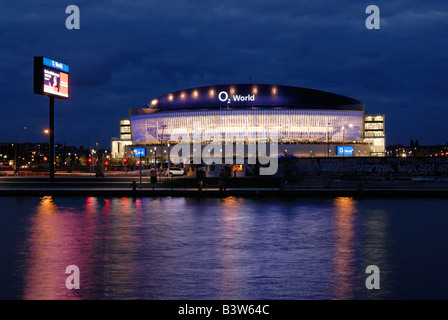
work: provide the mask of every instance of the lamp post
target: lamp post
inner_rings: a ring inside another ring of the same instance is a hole
[[[49,135],[50,134],[50,130],[48,129],[44,129],[43,132],[45,135]],[[44,154],[44,162],[45,164],[46,155],[46,151]],[[50,158],[50,153],[48,150],[48,155]]]
[[[168,155],[167,154],[168,158],[168,164],[167,171],[169,174],[170,170],[170,151],[169,146],[170,148],[170,144],[168,141],[167,146],[168,151],[167,149]]]
[[[164,131],[167,126],[168,125],[164,124],[162,126],[162,130],[161,147],[161,164],[162,174],[163,172],[163,153],[164,137]]]
[[[99,162],[98,147],[98,142],[96,142],[95,155],[96,163],[95,163],[99,168]]]
[[[344,126],[342,127],[343,133],[343,157],[345,157],[345,130],[348,129]],[[351,128],[354,126],[351,124],[349,124],[349,128]]]
[[[22,127],[24,128],[20,128],[16,136],[14,147],[15,148],[14,153],[15,153],[14,168],[14,174],[18,173],[17,172],[17,145],[19,136],[22,131],[27,129],[27,127]]]
[[[329,128],[330,122],[327,122],[327,157],[329,157]]]
[[[142,153],[140,150],[139,155],[139,175],[140,177],[139,176],[140,180],[140,191],[142,188]]]
[[[157,176],[156,160],[156,145],[154,148],[154,172]]]
[[[91,151],[91,172],[94,173],[95,171],[95,151],[93,148]]]

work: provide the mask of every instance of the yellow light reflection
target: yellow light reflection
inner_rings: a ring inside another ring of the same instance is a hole
[[[30,258],[25,280],[24,300],[36,300],[47,299],[52,300],[64,298],[65,299],[76,299],[72,291],[65,289],[65,269],[68,264],[62,263],[63,257],[72,254],[64,246],[64,240],[72,240],[70,239],[61,239],[61,219],[58,208],[50,196],[44,196],[41,200],[37,208],[28,240],[28,248],[30,252]]]
[[[220,255],[221,259],[222,272],[219,278],[221,283],[219,287],[220,289],[220,297],[227,299],[239,299],[240,286],[243,281],[241,280],[242,275],[238,267],[240,257],[236,253],[239,251],[234,248],[238,248],[242,240],[238,235],[242,235],[241,225],[239,221],[243,198],[227,197],[221,201],[223,213],[222,225],[220,229],[221,233],[220,237],[223,250]]]
[[[51,196],[45,196],[41,198],[41,202],[39,204],[37,208],[38,214],[47,215],[53,215],[56,211],[57,213],[57,208]]]
[[[333,285],[333,299],[342,300],[352,299],[353,297],[355,273],[354,266],[354,242],[355,234],[354,229],[355,215],[357,210],[355,205],[356,203],[354,199],[350,197],[339,197],[334,200],[335,212],[335,224],[336,222],[335,239],[334,272],[333,274],[335,281]]]

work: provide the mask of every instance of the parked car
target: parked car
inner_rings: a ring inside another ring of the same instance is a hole
[[[182,176],[186,173],[185,172],[184,168],[172,167],[168,169],[167,168],[165,175],[168,176],[172,177],[173,176]]]

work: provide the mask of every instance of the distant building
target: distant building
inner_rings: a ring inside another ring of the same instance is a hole
[[[112,158],[117,159],[121,159],[125,157],[126,153],[126,146],[129,146],[133,144],[132,137],[131,123],[129,119],[120,119],[119,124],[119,138],[111,138],[111,154]]]
[[[387,147],[387,156],[392,157],[448,157],[448,145],[443,145],[421,146],[416,146],[414,145],[410,146],[396,145],[392,145]]]
[[[370,156],[386,156],[386,149],[385,120],[385,114],[379,114],[377,115],[366,115],[364,119],[364,137],[366,138],[363,140],[371,145],[371,149]]]

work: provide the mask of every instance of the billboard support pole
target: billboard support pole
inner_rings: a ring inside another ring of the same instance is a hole
[[[50,129],[50,143],[49,147],[50,155],[50,182],[54,182],[55,174],[55,166],[54,162],[55,158],[55,154],[54,135],[54,97],[50,96],[50,121],[49,125]]]
[[[329,128],[330,122],[327,122],[327,157],[329,157]]]

